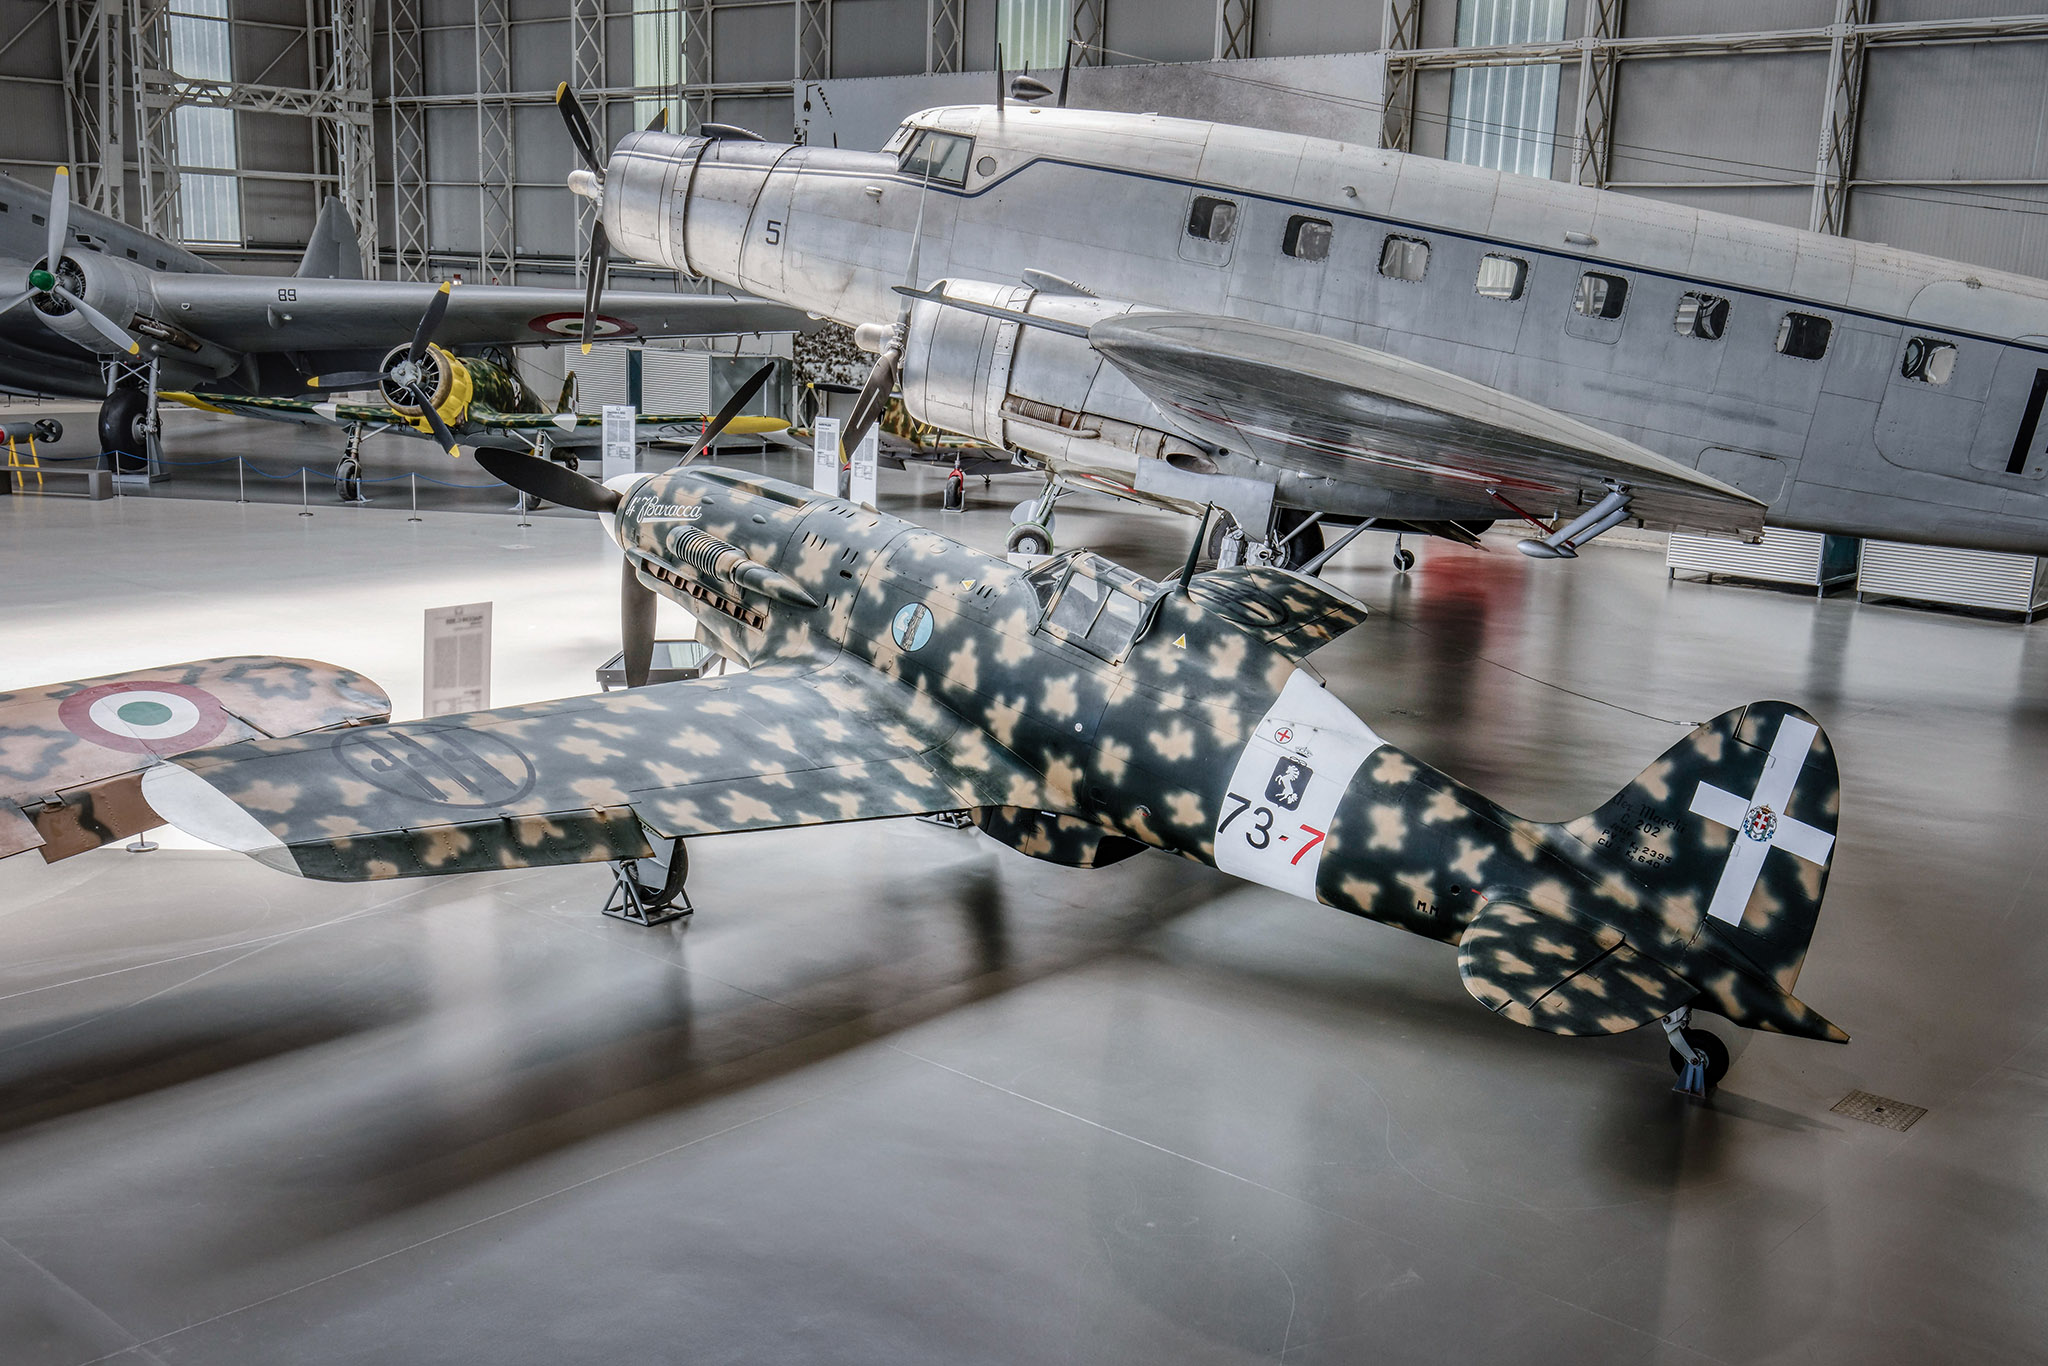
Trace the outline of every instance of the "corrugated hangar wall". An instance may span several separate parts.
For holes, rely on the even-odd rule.
[[[990,71],[999,0],[80,0],[0,0],[0,74],[13,98],[0,130],[0,168],[42,183],[61,162],[79,166],[78,183],[131,222],[150,223],[132,95],[144,42],[176,12],[231,20],[236,240],[201,248],[221,261],[273,267],[305,240],[321,197],[343,188],[351,165],[385,276],[567,281],[588,221],[560,186],[572,157],[549,100],[559,79],[598,93],[607,133],[620,136],[664,98],[681,115],[718,118],[786,139],[798,125],[805,95],[872,78],[914,78],[888,98],[961,97],[945,73]],[[1556,96],[1551,174],[1671,200],[1935,252],[2048,276],[2048,18],[1996,0],[1069,0],[1066,32],[1045,34],[1046,51],[1073,35],[1103,65],[1170,62],[1145,89],[1183,82],[1175,107],[1199,114],[1221,58],[1366,57],[1313,70],[1350,72],[1351,88],[1321,91],[1359,136],[1433,156],[1446,153],[1456,87],[1483,63],[1547,62]],[[1459,45],[1461,22],[1502,8],[1554,16],[1557,38],[1481,55]],[[1838,92],[1855,95],[1835,195],[1815,192],[1823,113]],[[337,147],[333,90],[354,89],[375,118],[374,135],[352,154]],[[1216,113],[1293,125],[1307,120],[1298,100]],[[1582,83],[1593,93],[1595,157],[1578,156]],[[110,80],[113,137],[89,126]],[[1395,110],[1373,128],[1382,69]],[[92,46],[96,23],[112,34],[111,57]],[[363,54],[350,58],[345,34],[361,34]],[[101,175],[110,145],[123,165]]]

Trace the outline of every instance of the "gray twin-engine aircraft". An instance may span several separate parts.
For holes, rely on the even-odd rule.
[[[1212,503],[1232,511],[1262,558],[1307,558],[1322,534],[1303,514],[1422,529],[1463,539],[1503,516],[1538,524],[1523,550],[1557,558],[1621,521],[1755,537],[1763,524],[2013,551],[2047,553],[2048,284],[1953,262],[1608,192],[1278,132],[1144,115],[1010,105],[929,109],[910,118],[880,153],[651,132],[632,135],[570,185],[599,201],[613,246],[844,322],[879,356],[870,390],[897,385],[919,420],[1041,457],[1057,481],[1087,482],[1171,505]],[[1021,526],[1022,549],[1049,548],[1045,526]]]
[[[1661,1021],[1694,1094],[1718,1079],[1728,1055],[1711,1033],[1685,1028],[1695,1006],[1752,1028],[1840,1042],[1845,1034],[1791,994],[1812,934],[1834,850],[1839,785],[1832,747],[1811,718],[1787,703],[1757,702],[1703,724],[1596,813],[1560,825],[1526,821],[1390,745],[1319,684],[1303,657],[1364,619],[1363,605],[1313,576],[1246,564],[1154,582],[1087,551],[1069,551],[1028,571],[904,521],[775,479],[702,465],[597,484],[532,454],[484,448],[479,463],[529,495],[598,513],[624,552],[628,681],[645,683],[656,592],[684,604],[747,673],[393,724],[363,724],[186,753],[143,774],[140,791],[155,813],[195,835],[301,876],[347,881],[644,858],[667,845],[670,875],[657,890],[623,868],[619,888],[651,922],[680,891],[687,837],[930,813],[962,813],[990,837],[1050,863],[1097,868],[1154,848],[1458,947],[1464,984],[1479,1003],[1513,1021],[1558,1034],[1610,1034]],[[125,723],[115,696],[99,725]]]
[[[192,253],[71,202],[68,170],[57,169],[54,194],[0,175],[0,282],[17,270],[18,290],[0,299],[0,393],[104,399],[99,425],[103,450],[139,454],[146,448],[150,396],[138,385],[109,388],[102,362],[127,358],[156,363],[155,382],[164,389],[226,389],[252,395],[301,393],[309,375],[325,370],[387,371],[407,357],[409,334],[437,296],[435,284],[364,281],[353,234],[337,200],[328,200],[296,276],[230,275]],[[448,347],[573,341],[584,335],[582,291],[543,287],[472,285],[443,300],[434,339]],[[636,293],[608,296],[606,315],[593,321],[590,335],[621,338],[788,331],[809,325],[799,312],[766,302],[719,296]]]

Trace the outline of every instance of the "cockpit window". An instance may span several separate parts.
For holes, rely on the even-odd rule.
[[[921,130],[902,156],[899,169],[905,174],[923,179],[928,176],[933,182],[960,186],[965,184],[972,148],[972,140],[967,137],[930,130]]]
[[[1058,558],[1034,569],[1028,577],[1042,600],[1051,602],[1041,624],[1057,635],[1113,663],[1121,660],[1134,643],[1151,600],[1159,591],[1159,585],[1119,565],[1082,550]]]

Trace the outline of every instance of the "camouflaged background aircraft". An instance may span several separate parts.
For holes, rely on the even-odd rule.
[[[1727,1063],[1706,1031],[1679,1033],[1694,1005],[1748,1027],[1840,1042],[1847,1036],[1792,995],[1826,882],[1837,817],[1837,769],[1830,745],[1810,717],[1786,703],[1755,702],[1699,727],[1596,813],[1559,826],[1524,820],[1387,743],[1318,684],[1304,657],[1364,619],[1361,603],[1313,577],[1271,567],[1231,567],[1157,584],[1088,551],[1071,551],[1026,572],[929,530],[789,483],[713,466],[594,483],[525,453],[483,450],[479,462],[528,493],[598,512],[623,550],[629,666],[644,682],[655,592],[684,604],[746,673],[291,739],[246,741],[154,767],[142,787],[153,808],[185,831],[303,877],[348,881],[649,857],[655,845],[707,834],[961,811],[992,838],[1051,863],[1097,868],[1154,848],[1458,947],[1465,986],[1488,1010],[1560,1034],[1612,1034],[1659,1020],[1686,1047],[1697,1092]]]
[[[164,758],[214,744],[327,730],[389,719],[391,701],[377,685],[357,673],[315,661],[259,657],[202,660],[0,694],[0,859],[36,848],[49,863],[164,824],[140,794],[141,771]]]

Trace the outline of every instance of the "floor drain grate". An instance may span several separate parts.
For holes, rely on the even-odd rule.
[[[1831,1111],[1862,1121],[1900,1132],[1908,1130],[1927,1113],[1927,1109],[1855,1089],[1833,1107]]]

